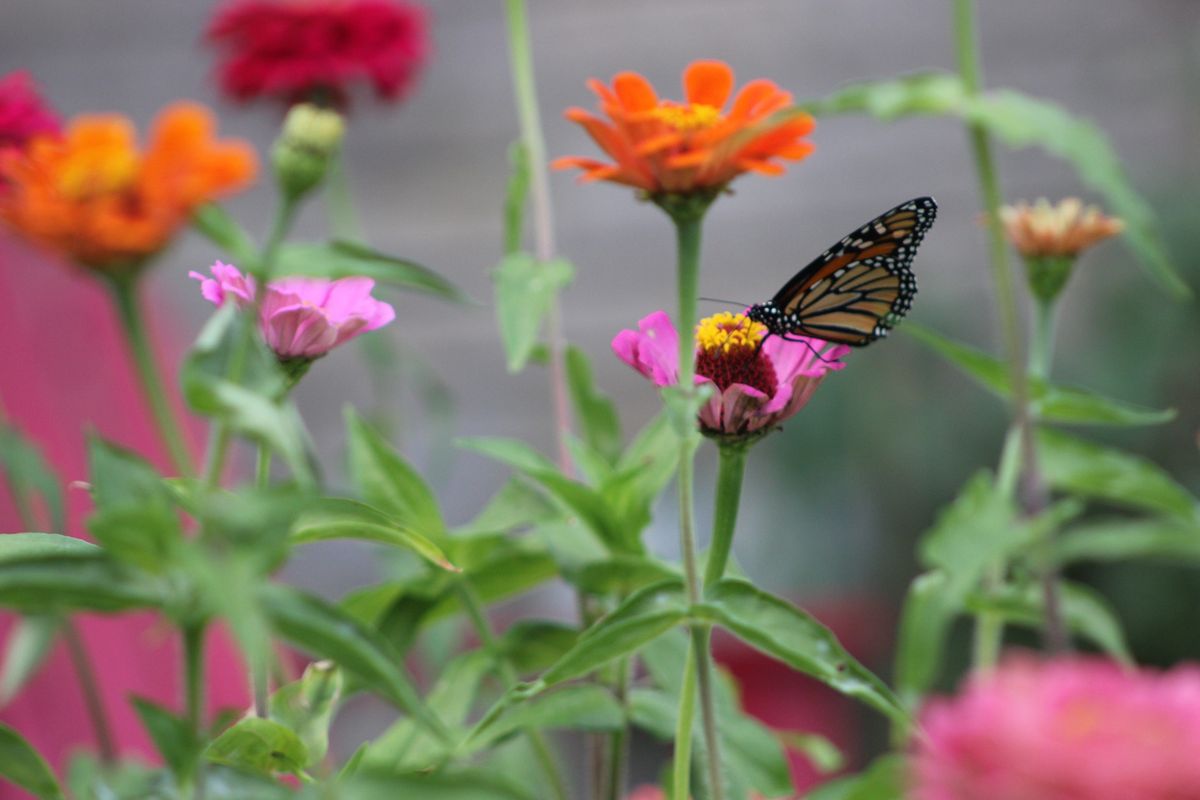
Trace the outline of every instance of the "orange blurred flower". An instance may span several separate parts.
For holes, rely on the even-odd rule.
[[[1078,197],[1068,197],[1053,205],[1043,197],[1031,204],[1023,201],[1000,209],[1000,216],[1009,239],[1024,257],[1064,256],[1073,257],[1103,240],[1119,234],[1124,228],[1123,220],[1105,215],[1098,207],[1084,204]]]
[[[785,171],[780,161],[799,161],[810,154],[814,146],[803,138],[814,129],[813,118],[803,113],[775,116],[792,104],[792,96],[764,78],[749,82],[739,91],[727,108],[735,84],[732,69],[721,61],[695,61],[686,68],[683,78],[686,102],[660,99],[648,81],[638,73],[624,72],[614,77],[611,88],[594,79],[588,85],[600,97],[600,109],[608,121],[579,108],[568,109],[564,116],[582,126],[615,163],[608,163],[585,157],[562,157],[552,164],[556,169],[581,168],[583,181],[605,180],[638,188],[650,194],[678,194],[721,189],[745,171],[777,176]]]
[[[256,174],[256,158],[248,143],[216,139],[216,121],[208,108],[192,103],[177,103],[162,111],[153,124],[148,148],[139,152],[133,123],[119,115],[83,115],[72,121],[62,137],[43,136],[32,139],[24,150],[13,150],[0,155],[0,218],[15,231],[85,266],[110,271],[133,269],[166,245],[198,205],[245,187]]]

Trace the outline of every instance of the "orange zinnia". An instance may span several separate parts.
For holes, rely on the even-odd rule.
[[[62,137],[34,137],[24,150],[6,152],[0,161],[0,220],[24,236],[89,267],[110,271],[134,269],[167,244],[197,206],[247,185],[257,171],[254,153],[246,142],[215,140],[215,120],[206,107],[190,103],[177,103],[164,110],[155,121],[147,150],[139,152],[133,123],[120,115],[85,115],[73,120]]]
[[[785,171],[779,160],[799,161],[811,153],[814,145],[803,139],[815,127],[811,117],[801,112],[777,115],[792,104],[792,96],[766,79],[754,80],[742,87],[726,112],[725,107],[733,92],[734,78],[731,68],[721,61],[697,61],[689,65],[682,76],[686,99],[683,103],[660,99],[649,82],[639,74],[627,72],[616,75],[611,88],[594,79],[588,85],[600,97],[600,109],[608,121],[579,108],[567,109],[566,118],[582,125],[601,148],[616,162],[611,164],[585,157],[568,157],[555,160],[554,168],[582,168],[584,181],[607,180],[641,189],[653,196],[719,190],[745,171],[777,176]]]

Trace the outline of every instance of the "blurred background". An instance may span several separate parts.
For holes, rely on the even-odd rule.
[[[435,51],[412,97],[398,108],[355,106],[346,145],[355,201],[372,244],[439,270],[479,302],[462,308],[414,295],[391,295],[399,320],[382,334],[402,355],[397,374],[373,374],[360,347],[322,361],[298,391],[301,408],[320,449],[336,464],[342,447],[341,405],[350,402],[384,419],[410,459],[429,470],[451,524],[470,519],[506,477],[504,468],[451,447],[454,435],[512,435],[552,449],[547,377],[539,367],[507,375],[492,316],[489,271],[499,259],[508,146],[516,136],[502,3],[428,0]],[[889,672],[890,644],[903,592],[916,570],[912,543],[973,471],[996,463],[1006,415],[1004,407],[910,338],[902,329],[887,342],[854,354],[783,433],[760,444],[750,462],[735,554],[745,572],[828,620],[872,668]],[[802,99],[820,97],[849,82],[953,65],[949,4],[942,0],[818,2],[814,0],[531,0],[532,29],[544,127],[551,156],[597,153],[580,129],[560,117],[564,107],[594,104],[584,81],[631,69],[648,76],[665,96],[678,96],[680,70],[696,57],[726,59],[743,81],[767,76]],[[975,182],[963,129],[951,120],[915,119],[887,125],[849,115],[818,122],[816,154],[781,178],[739,182],[736,197],[717,203],[706,227],[701,293],[751,302],[767,298],[798,268],[861,222],[907,198],[932,193],[942,211],[914,266],[922,288],[911,319],[995,352],[998,344]],[[1200,147],[1200,6],[1192,0],[1010,0],[980,9],[986,82],[1058,101],[1107,131],[1135,184],[1159,211],[1176,264],[1192,287],[1200,287]],[[195,98],[220,109],[222,131],[268,147],[280,119],[270,108],[223,104],[201,36],[214,4],[184,0],[4,0],[0,13],[0,72],[28,68],[64,117],[86,111],[121,111],[144,123],[174,98]],[[1177,420],[1158,427],[1096,433],[1161,463],[1192,490],[1200,488],[1200,321],[1194,304],[1173,302],[1144,276],[1120,242],[1085,255],[1064,303],[1055,375],[1124,400],[1179,409]],[[648,312],[673,305],[673,234],[665,216],[615,186],[577,187],[568,173],[551,176],[559,247],[578,272],[562,301],[567,337],[591,356],[599,385],[616,399],[628,434],[650,419],[660,402],[649,385],[610,354],[609,340]],[[1167,564],[1082,573],[1113,599],[1140,660],[1160,663],[1200,655],[1200,630],[1174,621],[1200,607],[1200,580]],[[160,332],[164,341],[188,342],[210,310],[186,272],[207,267],[218,254],[191,235],[163,259],[150,283],[175,325]],[[288,568],[288,579],[334,597],[378,575],[372,552],[341,545],[309,548]],[[1001,152],[1001,176],[1007,200],[1082,193],[1069,168],[1035,151]],[[816,696],[795,706],[844,742],[861,741],[858,712]],[[266,229],[271,188],[262,185],[229,205],[253,231]],[[675,553],[673,506],[665,502],[650,533],[656,552]],[[706,528],[714,453],[705,450],[698,476],[700,531]],[[301,224],[302,236],[324,236],[323,208],[311,207]],[[387,721],[365,706],[347,723],[366,733]],[[521,602],[520,613],[553,613],[554,591]],[[758,690],[783,678],[756,663],[749,666]]]

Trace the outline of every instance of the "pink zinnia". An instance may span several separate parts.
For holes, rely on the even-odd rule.
[[[375,281],[365,277],[352,277],[335,280],[303,277],[290,277],[271,281],[261,304],[260,326],[264,339],[280,360],[315,359],[364,332],[375,330],[392,321],[395,316],[394,307],[371,296]],[[234,266],[217,262],[211,268],[212,278],[192,270],[190,277],[201,281],[201,292],[206,299],[219,307],[230,301],[244,307],[255,301],[256,290],[253,278],[244,275]]]
[[[846,366],[839,360],[850,348],[838,345],[824,351],[828,344],[822,340],[785,341],[777,337],[768,337],[766,327],[739,314],[724,312],[701,320],[696,329],[696,384],[713,384],[714,394],[698,414],[702,431],[713,435],[738,436],[765,432],[803,409],[827,373]],[[678,335],[665,311],[656,311],[639,321],[639,330],[622,330],[611,342],[617,356],[661,387],[678,383]]]
[[[1200,667],[1183,665],[1168,672],[1130,671],[1100,658],[1073,658],[1042,663],[1025,657],[1010,659],[992,673],[974,678],[956,698],[931,702],[920,717],[923,735],[919,738],[913,764],[913,800],[1200,800]]]
[[[62,131],[59,118],[42,97],[37,86],[27,71],[15,71],[0,78],[0,151],[13,147],[20,148],[33,137],[44,134],[57,135]]]
[[[224,53],[217,70],[222,89],[233,99],[244,102],[266,97],[290,102],[325,101],[344,106],[352,85],[369,82],[380,99],[394,101],[405,97],[430,50],[425,11],[418,6],[394,0],[308,0],[304,2],[273,0],[229,0],[216,12],[206,37]]]

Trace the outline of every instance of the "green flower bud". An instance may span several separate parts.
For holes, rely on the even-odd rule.
[[[330,161],[338,152],[344,133],[344,120],[337,112],[306,103],[293,106],[288,113],[272,153],[272,159],[277,179],[285,195],[294,201],[319,185],[327,173]]]

